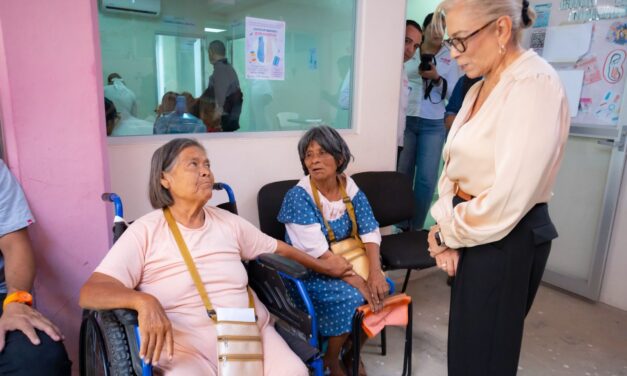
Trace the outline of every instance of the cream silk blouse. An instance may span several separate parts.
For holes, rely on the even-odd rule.
[[[431,214],[439,225],[442,237],[447,246],[455,249],[498,241],[507,235],[534,205],[549,201],[568,135],[570,118],[567,101],[560,79],[553,68],[533,51],[525,52],[503,71],[499,81],[482,106],[471,120],[467,120],[483,81],[478,82],[470,89],[454,122],[443,150],[444,168],[438,184],[439,199],[431,209]],[[455,195],[455,183],[474,198],[453,208],[452,200]]]

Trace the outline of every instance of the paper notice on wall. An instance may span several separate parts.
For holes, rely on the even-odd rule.
[[[552,3],[544,3],[540,4],[535,4],[534,9],[536,13],[536,19],[533,28],[543,28],[548,26],[551,12]]]
[[[284,80],[285,76],[284,54],[285,50],[285,22],[281,21],[246,17],[245,22],[246,48],[246,78],[251,79]]]
[[[567,96],[571,118],[577,116],[581,94],[584,76],[584,70],[558,70],[557,72],[561,80]]]
[[[544,28],[540,28],[542,29],[535,29],[531,32],[530,43],[530,48],[534,50],[537,54],[542,55],[545,41],[546,33],[546,29]]]
[[[585,24],[570,25],[554,27],[550,27],[546,29],[546,34],[544,43],[542,56],[550,63],[574,63],[589,50],[591,41],[593,23],[587,23]]]

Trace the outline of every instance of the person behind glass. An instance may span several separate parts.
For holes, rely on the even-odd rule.
[[[111,73],[107,78],[107,84],[104,88],[104,95],[115,103],[119,112],[127,114],[136,118],[138,109],[136,94],[126,86],[121,76],[117,73]]]
[[[221,126],[224,131],[234,131],[239,129],[239,117],[242,109],[243,99],[243,94],[240,88],[238,77],[236,72],[226,58],[226,48],[223,42],[215,40],[210,43],[208,48],[209,60],[213,67],[213,72],[209,79],[209,84],[202,96],[209,96],[213,94],[222,114]]]
[[[155,122],[153,128],[153,134],[170,134],[193,133],[203,133],[207,131],[207,129],[203,121],[194,115],[188,112],[188,99],[183,95],[176,96],[176,105],[174,111],[159,117]]]
[[[534,24],[535,15],[527,0],[445,0],[438,6],[437,14],[445,13],[449,38],[445,43],[451,47],[451,55],[470,78],[484,76],[483,80],[470,89],[452,126],[443,153],[445,166],[439,181],[439,198],[430,211],[437,224],[431,228],[428,237],[430,251],[440,268],[455,277],[452,283],[448,343],[448,375],[516,375],[521,345],[524,321],[536,294],[548,257],[552,240],[558,236],[548,213],[548,206],[568,135],[570,119],[566,96],[559,77],[551,66],[533,51],[520,47],[521,30]],[[443,33],[443,26],[436,15],[436,27]]]
[[[205,125],[207,132],[222,132],[221,123],[221,115],[214,97],[210,96],[202,96],[195,100],[195,101],[190,112],[195,116],[201,119]]]
[[[133,222],[113,246],[81,290],[79,304],[85,308],[99,310],[121,308],[137,310],[141,342],[140,355],[145,362],[152,364],[167,375],[217,375],[217,340],[214,322],[208,315],[166,220],[165,211],[169,211],[180,229],[181,235],[189,250],[213,306],[229,308],[249,307],[248,280],[242,260],[251,260],[264,253],[275,253],[293,259],[311,269],[339,277],[352,274],[352,266],[339,256],[321,260],[309,256],[283,242],[267,236],[241,217],[224,210],[206,205],[212,195],[214,179],[205,150],[196,140],[177,137],[155,151],[152,158],[149,185],[149,195],[153,211]],[[271,325],[268,311],[253,292],[255,311],[262,339],[265,375],[308,375],[307,368],[280,337]]]
[[[0,299],[3,303],[0,309],[0,375],[28,376],[33,375],[71,375],[71,364],[62,341],[64,337],[58,327],[32,307],[33,299],[30,293],[35,277],[35,265],[34,254],[27,229],[34,221],[23,192],[17,181],[4,162],[0,158],[0,231]]]
[[[401,90],[399,104],[399,116],[397,124],[397,160],[400,164],[400,158],[405,142],[404,134],[406,130],[406,115],[410,108],[409,100],[411,99],[414,87],[408,77],[405,65],[402,65]],[[421,46],[423,39],[422,29],[418,23],[412,20],[406,20],[406,30],[404,44],[403,62],[406,63],[414,58],[415,53]]]
[[[454,88],[452,93],[446,106],[445,119],[445,126],[448,132],[450,129],[457,114],[461,108],[464,99],[468,91],[474,84],[482,79],[482,77],[468,78],[468,76],[464,75],[458,81]]]
[[[176,104],[176,97],[179,95],[176,92],[168,91],[162,97],[161,103],[160,103],[155,111],[157,115],[157,119],[162,116],[170,112],[174,111]]]
[[[429,14],[423,22],[424,40],[421,47],[421,64],[411,65],[409,76],[414,77],[414,81],[422,79],[422,89],[419,96],[420,103],[412,105],[406,119],[406,126],[404,134],[404,147],[399,157],[398,171],[414,179],[415,212],[412,221],[411,228],[415,230],[422,229],[433,197],[441,158],[441,152],[446,136],[446,130],[444,126],[445,101],[450,95],[460,75],[458,66],[451,57],[448,49],[442,43],[442,36],[433,27],[432,22],[433,14]],[[415,77],[417,71],[419,78]]]
[[[104,98],[105,108],[106,130],[107,137],[111,135],[120,117],[113,102],[106,98]]]
[[[334,128],[320,125],[307,131],[298,143],[298,152],[305,176],[287,192],[277,219],[286,226],[286,242],[316,258],[325,260],[333,255],[329,248],[330,236],[324,222],[325,218],[338,241],[351,237],[352,223],[343,198],[345,193],[350,199],[354,207],[358,233],[365,246],[370,265],[368,281],[357,275],[339,278],[314,272],[303,280],[316,312],[320,334],[325,337],[329,337],[328,348],[324,356],[324,366],[329,369],[331,375],[345,375],[339,359],[343,347],[348,350],[347,340],[351,331],[351,321],[356,308],[368,301],[375,312],[380,310],[389,288],[382,272],[379,257],[379,247],[381,240],[378,224],[366,197],[351,178],[343,174],[352,156],[346,143]],[[344,364],[350,365],[352,352],[347,350]],[[314,189],[319,192],[320,209],[316,202]],[[359,373],[364,375],[363,364]]]

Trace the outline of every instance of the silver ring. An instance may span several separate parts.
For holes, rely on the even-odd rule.
[[[447,263],[445,262],[441,264],[442,269],[443,268],[446,268],[447,267]]]

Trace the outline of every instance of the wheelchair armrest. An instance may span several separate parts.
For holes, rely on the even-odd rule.
[[[304,266],[299,263],[295,261],[276,254],[263,254],[256,259],[256,261],[265,266],[286,274],[291,277],[299,279],[307,276],[308,270]]]
[[[113,312],[122,325],[138,325],[138,318],[137,311],[129,309],[114,309]]]

